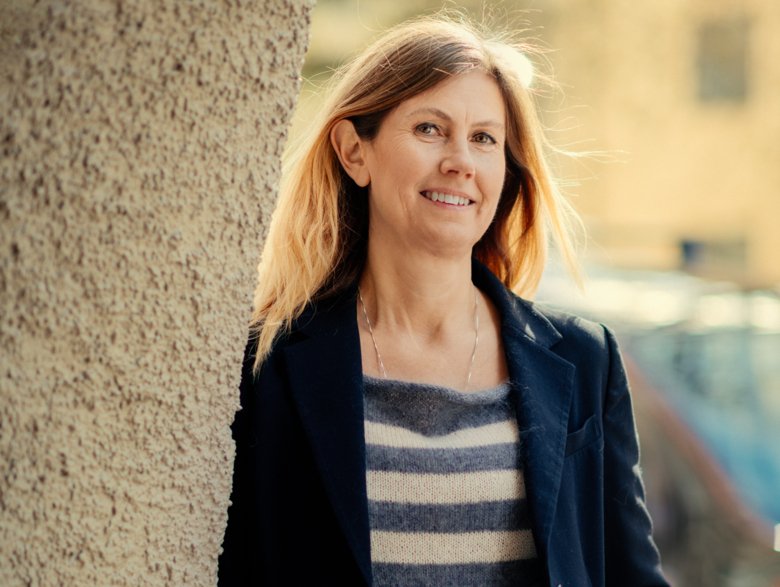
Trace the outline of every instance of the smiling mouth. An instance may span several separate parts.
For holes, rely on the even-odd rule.
[[[427,199],[436,202],[458,206],[467,206],[473,203],[473,201],[467,198],[451,194],[433,191],[424,191],[420,194]]]

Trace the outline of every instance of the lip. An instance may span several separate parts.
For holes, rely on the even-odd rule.
[[[460,191],[444,188],[428,188],[419,192],[421,196],[433,204],[450,208],[467,208],[476,202],[469,194]],[[459,197],[468,200],[469,204],[464,205],[451,204],[444,202],[433,201],[424,194],[434,192],[441,194],[445,194]]]

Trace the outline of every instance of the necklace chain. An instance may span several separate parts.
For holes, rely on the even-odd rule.
[[[374,348],[379,369],[384,379],[388,379],[387,371],[383,362],[373,330],[372,325],[367,313],[366,306],[364,302],[360,288],[358,286],[358,295],[363,315],[365,319]],[[478,307],[478,301],[477,288],[474,286],[474,321],[475,335],[474,344],[471,356],[469,368],[464,389],[468,389],[472,376],[473,368],[475,360],[478,343],[479,322]]]
[[[358,294],[363,314],[369,330],[370,335],[375,351],[379,368],[384,379],[388,378],[386,370],[374,335],[371,323],[368,317],[365,305],[360,288],[358,286]]]

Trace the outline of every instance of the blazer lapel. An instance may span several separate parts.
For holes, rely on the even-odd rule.
[[[307,338],[287,348],[285,352],[291,389],[320,473],[337,519],[367,583],[371,584],[370,538],[367,504],[362,370],[359,339],[355,314],[355,296],[347,295],[320,313],[315,309],[301,317],[298,322]]]
[[[524,473],[532,518],[535,522],[536,539],[546,559],[562,472],[574,368],[571,364],[525,342],[508,337],[505,341],[511,379],[515,389],[518,408],[518,417],[524,460]]]
[[[475,264],[475,283],[489,295],[497,306],[502,317],[502,335],[517,406],[524,462],[524,475],[536,542],[542,557],[547,558],[553,521],[562,472],[570,406],[574,380],[574,366],[551,351],[550,347],[560,340],[561,335],[546,318],[510,294],[498,280],[481,265]]]

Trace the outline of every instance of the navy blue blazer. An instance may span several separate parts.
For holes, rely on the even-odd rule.
[[[254,354],[251,342],[247,350],[241,385],[241,406],[232,427],[236,448],[233,490],[219,568],[219,586],[274,585],[370,585],[372,580],[366,482],[366,454],[364,438],[362,369],[356,311],[355,288],[340,297],[309,308],[278,342],[256,377],[250,372]],[[498,307],[521,437],[524,473],[537,552],[553,587],[615,586],[624,587],[665,586],[646,508],[638,463],[639,453],[627,380],[615,340],[607,328],[573,316],[541,308],[513,295],[482,265],[474,263],[473,281]]]

